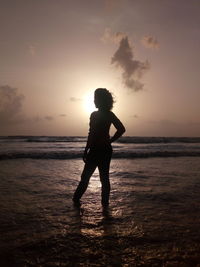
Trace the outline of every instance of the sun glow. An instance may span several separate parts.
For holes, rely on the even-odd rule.
[[[84,97],[83,100],[83,107],[84,111],[88,114],[92,113],[95,109],[96,111],[96,108],[94,102],[94,92],[92,91],[88,92],[87,92]]]

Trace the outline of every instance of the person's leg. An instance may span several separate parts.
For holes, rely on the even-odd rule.
[[[73,199],[74,202],[78,202],[86,190],[87,189],[90,178],[95,170],[96,169],[96,165],[95,162],[87,161],[85,164],[81,177],[81,180],[74,194]]]
[[[100,179],[102,186],[102,199],[101,201],[103,206],[107,206],[109,203],[110,188],[109,173],[110,164],[112,152],[108,152],[110,153],[106,153],[106,155],[99,161],[98,166],[99,171]]]

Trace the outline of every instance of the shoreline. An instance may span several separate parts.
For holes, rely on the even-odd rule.
[[[0,161],[0,206],[2,215],[0,219],[1,250],[0,265],[4,267],[46,266],[156,266],[196,266],[200,261],[200,238],[199,231],[200,217],[199,196],[200,182],[199,178],[200,168],[200,158],[151,158],[149,159],[131,159],[125,160],[113,159],[111,163],[110,177],[111,185],[110,207],[107,211],[102,209],[101,202],[101,185],[99,179],[98,171],[96,171],[91,179],[88,189],[83,197],[80,209],[74,207],[71,198],[79,180],[83,165],[82,160],[16,160]]]

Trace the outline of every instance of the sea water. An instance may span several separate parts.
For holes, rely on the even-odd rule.
[[[35,159],[66,159],[81,158],[86,141],[86,137],[70,137],[48,136],[11,136],[9,137],[0,137],[0,159],[32,158]],[[113,144],[114,151],[113,158],[134,158],[157,157],[168,157],[191,156],[200,156],[200,137],[192,138],[182,137],[178,138],[158,137],[123,137]]]
[[[24,136],[22,137],[1,137],[0,142],[0,247],[0,266],[148,266],[197,266],[199,262],[200,248],[200,159],[200,138],[168,138],[124,137],[113,145],[113,158],[111,162],[110,175],[111,186],[110,207],[106,210],[101,207],[101,186],[97,170],[92,177],[88,189],[82,199],[82,204],[80,208],[74,207],[71,200],[74,191],[79,181],[84,164],[81,158],[86,141],[85,137],[36,137]]]

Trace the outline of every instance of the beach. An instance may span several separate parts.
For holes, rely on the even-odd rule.
[[[0,267],[200,267],[200,63],[200,0],[76,0],[0,0],[0,82]]]
[[[104,210],[101,205],[101,186],[97,170],[92,177],[88,189],[82,199],[82,204],[80,208],[74,206],[71,200],[75,189],[79,181],[84,162],[80,159],[35,159],[27,158],[0,160],[0,193],[1,198],[0,205],[1,209],[0,223],[1,239],[0,243],[1,251],[1,259],[0,266],[198,266],[200,262],[200,234],[199,230],[200,222],[200,182],[199,178],[200,170],[200,157],[153,157],[149,158],[135,158],[113,159],[111,163],[110,176],[111,185],[110,206]]]

